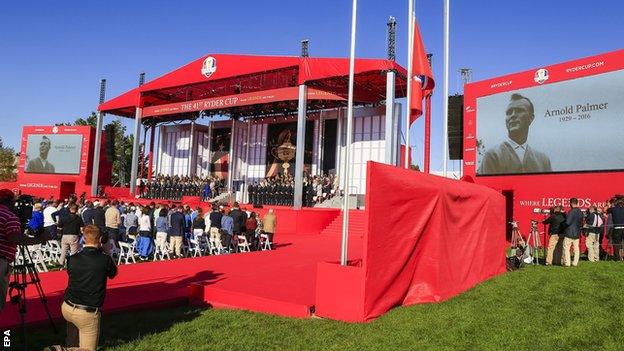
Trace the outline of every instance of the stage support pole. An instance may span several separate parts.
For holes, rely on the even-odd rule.
[[[251,137],[250,139],[251,125],[251,120],[247,120],[247,128],[245,158],[245,170],[244,181],[243,198],[243,202],[247,202],[248,204],[248,199],[249,175],[248,177],[249,171],[249,163],[250,149],[250,145]]]
[[[101,149],[101,145],[104,113],[98,110],[97,115],[95,143],[93,160],[92,169],[91,192],[91,196],[97,196],[98,183],[99,179],[99,169]],[[100,79],[100,90],[99,103],[102,104],[105,99],[106,79]]]
[[[401,131],[402,111],[402,107],[400,103],[395,103],[394,110],[393,133],[394,131],[393,148],[393,165],[401,167],[400,162]]]
[[[323,171],[322,169],[323,143],[324,137],[323,139],[324,120],[323,109],[319,113],[317,133],[317,175],[322,175]]]
[[[142,108],[137,107],[135,113],[135,119],[134,128],[132,156],[130,185],[129,186],[131,195],[136,195],[137,191],[138,164],[140,143],[141,131]]]
[[[340,261],[343,266],[347,266],[348,256],[348,236],[349,224],[350,178],[351,150],[353,122],[354,77],[356,34],[357,10],[357,0],[353,0],[352,5],[351,39],[350,48],[349,74],[348,95],[346,134],[346,148],[345,167],[344,171],[345,181],[343,205],[342,213],[343,217],[342,230],[341,255]]]
[[[196,140],[195,135],[196,129],[195,131],[196,124],[194,120],[191,123],[191,127],[189,143],[189,161],[187,173],[189,177],[195,176],[194,175],[194,170],[195,150],[195,146]]]
[[[234,149],[236,133],[235,134],[236,126],[236,119],[232,116],[232,123],[230,141],[230,148],[228,158],[228,177],[227,186],[230,196],[229,203],[233,203],[232,199],[232,195],[235,194],[233,187],[233,182],[234,160]]]
[[[338,178],[339,188],[344,190],[344,185],[342,181],[342,174],[343,170],[342,161],[342,147],[343,141],[342,137],[343,131],[343,127],[342,108],[338,108],[336,111],[337,120],[336,149],[336,155],[335,159],[336,177]]]
[[[449,84],[449,24],[450,4],[450,0],[444,0],[444,52],[443,56],[444,60],[443,83],[443,108],[442,112],[443,116],[443,151],[442,155],[443,161],[443,176],[447,177],[447,161],[449,157],[448,148],[448,106]]]
[[[295,163],[295,170],[294,179],[295,183],[293,205],[294,209],[299,210],[302,206],[303,184],[304,153],[305,149],[305,136],[307,109],[307,88],[305,84],[301,84],[299,88],[298,114],[297,119],[297,131]]]
[[[147,176],[148,180],[151,180],[153,175],[154,153],[154,151],[155,135],[156,125],[155,124],[150,127],[150,147],[148,157],[148,174]]]
[[[208,151],[208,166],[207,175],[212,176],[211,170],[212,164],[212,147],[213,141],[212,143],[213,127],[214,121],[210,121],[208,127],[208,133],[209,137],[208,138],[208,147],[207,145]]]
[[[158,128],[157,147],[158,153],[157,151],[156,158],[156,176],[160,175],[161,169],[162,149],[162,138],[163,126],[162,126]]]
[[[392,165],[393,163],[393,154],[395,135],[396,133],[393,128],[394,124],[394,116],[395,84],[395,77],[396,73],[393,71],[388,71],[386,74],[387,78],[386,87],[386,94],[385,128],[384,132],[385,138],[385,163]]]

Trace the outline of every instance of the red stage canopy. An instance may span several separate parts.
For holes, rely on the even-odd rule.
[[[324,102],[317,105],[321,108],[341,103],[347,96],[349,65],[348,58],[309,58],[285,56],[263,56],[215,54],[203,57],[101,104],[97,110],[107,113],[128,117],[134,117],[136,107],[148,107],[172,104],[179,105],[184,102],[196,103],[217,98],[230,98],[238,95],[279,90],[305,84],[314,89],[315,93],[308,93],[308,100]],[[396,89],[396,98],[404,97],[406,92],[406,70],[394,61],[379,59],[357,59],[355,65],[355,83],[354,94],[356,103],[375,103],[385,100],[386,76],[382,73],[392,70],[397,72]],[[275,98],[268,101],[259,101],[257,105],[271,104],[273,108],[286,110],[296,108],[296,103],[278,106]],[[244,114],[242,107],[252,104],[220,107],[221,111],[236,109]],[[293,101],[289,95],[282,101]],[[197,111],[193,109],[174,113]]]

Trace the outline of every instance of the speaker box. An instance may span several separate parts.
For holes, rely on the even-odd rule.
[[[448,98],[449,107],[448,108],[448,134],[449,156],[450,160],[461,160],[463,157],[463,110],[464,102],[463,104],[464,95],[453,95]]]

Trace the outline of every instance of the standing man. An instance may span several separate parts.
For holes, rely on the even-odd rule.
[[[603,232],[603,227],[604,221],[601,215],[597,210],[596,206],[589,206],[588,213],[585,221],[588,226],[586,230],[587,234],[586,238],[586,242],[588,259],[591,262],[595,262],[599,261],[600,247],[600,237]]]
[[[611,231],[610,238],[614,251],[614,258],[617,260],[624,260],[622,247],[624,238],[624,198],[617,198],[614,202],[614,206],[608,209],[607,213],[611,215],[612,222],[613,226],[613,230]]]
[[[77,214],[78,208],[76,204],[72,204],[69,208],[70,213],[68,216],[59,218],[59,227],[62,233],[61,244],[61,255],[59,261],[62,267],[65,262],[66,256],[75,254],[79,248],[79,235],[81,234],[84,224],[81,217]]]
[[[184,235],[185,227],[185,217],[183,213],[184,209],[181,204],[176,210],[174,209],[170,217],[170,247],[174,252],[177,258],[181,257],[181,249]]]
[[[235,236],[240,235],[244,235],[246,230],[245,229],[245,225],[247,218],[247,214],[243,211],[241,211],[240,207],[238,202],[234,202],[233,207],[229,215],[233,221],[233,235]]]
[[[57,240],[57,224],[55,220],[53,215],[57,213],[58,202],[54,200],[51,204],[50,202],[43,211],[44,221],[44,230],[47,237],[52,240]]]
[[[564,234],[564,243],[563,247],[564,251],[564,265],[569,268],[570,264],[570,246],[573,246],[574,254],[574,258],[572,265],[576,267],[578,264],[580,256],[579,239],[582,225],[583,215],[581,211],[578,207],[578,198],[570,198],[570,205],[571,209],[569,212],[566,219],[566,226]]]
[[[273,243],[273,239],[275,231],[277,224],[277,219],[273,209],[269,209],[268,213],[264,216],[263,221],[262,219],[264,233],[268,236],[270,242]]]
[[[552,265],[553,257],[555,249],[560,239],[563,230],[562,226],[566,220],[565,216],[562,211],[562,206],[555,206],[551,212],[550,216],[541,223],[549,225],[549,239],[546,260],[546,265]],[[558,264],[562,263],[559,260]]]
[[[115,246],[119,247],[118,241],[120,240],[119,229],[121,222],[121,217],[120,212],[118,209],[119,204],[117,200],[114,200],[109,207],[105,210],[105,222],[106,230],[109,236],[109,238],[113,240]]]
[[[117,274],[117,268],[110,256],[103,253],[101,249],[101,235],[98,227],[89,224],[84,230],[85,245],[82,251],[68,258],[67,268],[68,278],[68,285],[64,295],[64,301],[61,307],[63,317],[68,322],[67,339],[68,347],[75,346],[76,328],[78,333],[78,343],[81,350],[97,350],[100,328],[101,314],[100,310],[104,302],[106,290],[107,280],[114,278]]]
[[[549,157],[543,153],[530,147],[527,142],[528,138],[529,128],[535,118],[534,113],[534,107],[531,101],[526,97],[516,93],[511,95],[506,111],[505,125],[508,132],[507,140],[493,147],[486,150],[479,168],[476,174],[503,174],[536,173],[551,172],[552,170]]]
[[[223,216],[216,204],[213,204],[212,209],[209,216],[210,228],[210,239],[211,243],[216,243],[220,238],[220,233],[222,218]]]
[[[45,236],[40,236],[33,238],[23,235],[20,220],[11,210],[15,202],[14,193],[8,189],[1,189],[0,192],[0,313],[3,309],[5,304],[9,280],[9,265],[14,261],[16,254],[16,245],[33,245],[45,242]]]

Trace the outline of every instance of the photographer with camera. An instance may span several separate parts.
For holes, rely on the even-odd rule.
[[[88,225],[84,229],[85,244],[83,250],[67,258],[68,285],[64,295],[64,301],[61,306],[61,311],[64,318],[68,323],[67,332],[67,347],[74,347],[79,346],[81,350],[96,350],[99,338],[101,315],[101,308],[104,302],[107,283],[107,279],[113,279],[117,274],[117,268],[111,257],[102,252],[101,245],[101,234],[99,228],[94,225]]]
[[[16,249],[17,245],[30,245],[39,244],[45,242],[45,238],[42,236],[31,238],[23,234],[21,226],[20,218],[12,212],[15,201],[14,193],[8,189],[0,189],[0,312],[4,307],[8,287],[9,277],[9,265],[14,261],[16,254]]]
[[[552,265],[553,257],[555,249],[559,242],[561,238],[562,231],[562,224],[564,224],[566,220],[563,210],[561,206],[555,206],[550,212],[550,216],[541,222],[544,224],[549,224],[549,229],[548,231],[549,235],[549,239],[546,260],[546,265]]]

